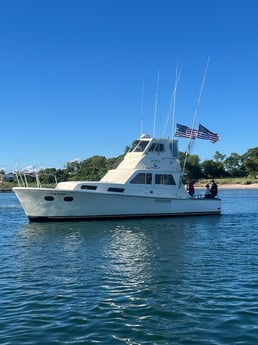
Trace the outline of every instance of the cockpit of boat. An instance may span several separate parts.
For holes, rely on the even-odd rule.
[[[130,147],[129,152],[138,152],[136,153],[147,151],[144,153],[153,152],[160,153],[166,151],[166,147],[165,143],[169,142],[169,150],[171,155],[172,153],[172,157],[177,158],[179,154],[178,153],[178,147],[177,142],[178,141],[165,139],[161,140],[154,140],[148,136],[146,136],[142,139],[138,139],[133,141],[131,148]]]

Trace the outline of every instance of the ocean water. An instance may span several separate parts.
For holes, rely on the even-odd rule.
[[[173,344],[257,345],[258,329],[258,190],[221,190],[220,195],[223,200],[221,216],[185,217],[154,219],[55,223],[28,223],[26,218],[14,194],[0,194],[0,345],[59,344]]]

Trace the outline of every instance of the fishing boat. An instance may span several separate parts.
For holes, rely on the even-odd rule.
[[[119,165],[114,169],[108,171],[100,181],[74,181],[60,182],[53,188],[42,188],[39,183],[37,187],[30,187],[26,185],[13,188],[30,222],[105,219],[124,218],[158,217],[208,215],[221,215],[221,201],[219,197],[205,199],[204,195],[190,196],[183,183],[183,171],[179,157],[178,141],[174,139],[152,137],[148,135],[141,135],[139,139],[135,140]]]

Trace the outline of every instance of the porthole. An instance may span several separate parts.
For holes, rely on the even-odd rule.
[[[53,201],[54,199],[54,197],[52,196],[46,196],[43,198],[47,201]]]
[[[69,202],[73,201],[73,197],[66,196],[68,197],[64,197],[64,201]]]

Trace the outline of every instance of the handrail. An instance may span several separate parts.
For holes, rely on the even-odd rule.
[[[55,177],[54,178],[56,186],[57,184],[57,180],[56,175],[52,174],[31,172],[25,171],[15,171],[15,174],[17,181],[19,187],[24,187],[28,188],[29,186],[28,180],[27,177],[35,178],[37,186],[37,188],[41,188],[40,176],[42,175]]]

